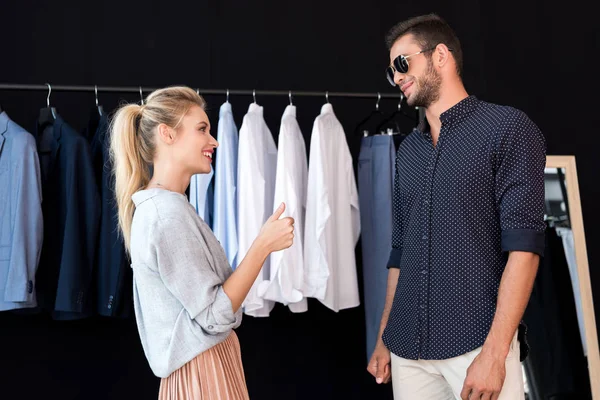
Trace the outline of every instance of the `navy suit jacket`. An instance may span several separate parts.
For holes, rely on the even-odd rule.
[[[90,147],[85,138],[57,116],[55,120],[38,127],[36,137],[42,175],[44,230],[44,240],[40,263],[37,273],[38,305],[44,309],[52,311],[55,319],[76,319],[90,315],[94,301],[91,294],[95,255],[100,215],[100,202],[92,162]]]
[[[97,129],[91,141],[92,156],[101,202],[101,217],[96,260],[96,310],[101,316],[126,317],[131,314],[132,304],[132,272],[129,259],[126,253],[124,243],[118,229],[118,213],[114,189],[114,179],[112,171],[112,165],[109,155],[109,124],[105,113],[98,121],[91,121],[90,126],[97,125]]]

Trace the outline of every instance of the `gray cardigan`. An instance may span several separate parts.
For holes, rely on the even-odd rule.
[[[234,314],[230,300],[223,290],[222,284],[231,275],[232,271],[222,247],[206,223],[198,216],[185,195],[161,189],[150,189],[137,192],[132,197],[136,207],[131,230],[131,256],[134,275],[134,304],[137,324],[144,352],[155,375],[159,377],[166,377],[204,351],[225,340],[233,328],[237,328],[241,322],[242,310]]]

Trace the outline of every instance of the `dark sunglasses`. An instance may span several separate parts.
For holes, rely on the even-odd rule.
[[[435,47],[428,49],[419,51],[419,52],[408,55],[400,55],[394,59],[392,64],[386,68],[386,75],[389,82],[393,87],[397,86],[394,80],[394,76],[396,71],[400,73],[407,73],[409,68],[408,58],[430,51],[435,49]]]

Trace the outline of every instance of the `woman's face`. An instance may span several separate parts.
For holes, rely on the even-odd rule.
[[[184,170],[191,174],[209,173],[215,148],[218,147],[218,143],[210,132],[211,127],[206,113],[200,106],[193,106],[183,118],[177,131],[176,135],[176,139],[173,144],[173,153],[176,162],[183,166]]]

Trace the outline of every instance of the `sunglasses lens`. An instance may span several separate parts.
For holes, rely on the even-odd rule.
[[[398,56],[394,61],[394,66],[398,72],[402,73],[406,73],[408,70],[408,63],[407,59],[403,56]]]
[[[388,66],[386,69],[386,76],[388,81],[391,85],[395,87],[396,85],[396,83],[394,81],[394,70],[393,68]]]

